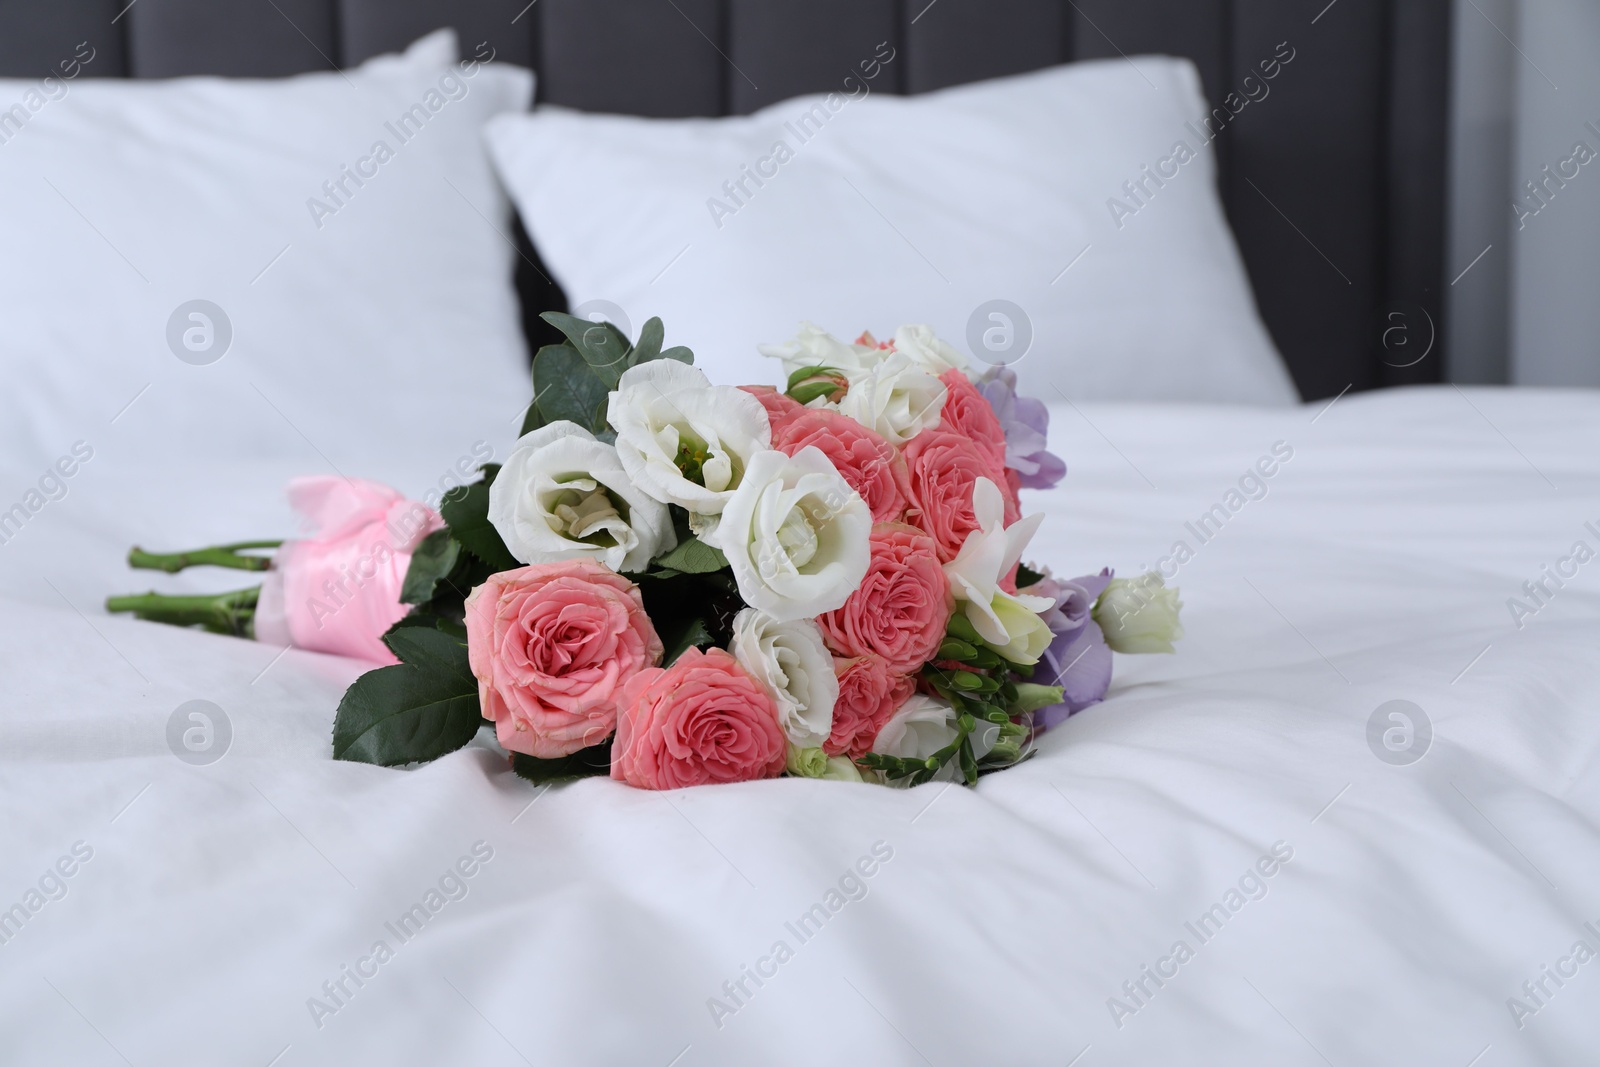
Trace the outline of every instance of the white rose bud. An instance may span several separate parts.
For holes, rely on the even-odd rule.
[[[559,420],[521,437],[490,488],[488,517],[513,556],[525,564],[554,562],[588,556],[616,571],[642,572],[652,558],[676,546],[676,538],[667,507],[641,492],[627,476],[615,449],[573,422]]]
[[[1116,653],[1170,653],[1174,651],[1174,642],[1184,635],[1179,616],[1182,606],[1178,589],[1167,589],[1160,574],[1152,571],[1134,579],[1112,579],[1093,608],[1092,617],[1100,626],[1107,643]]]
[[[810,618],[781,623],[757,609],[745,608],[734,617],[730,651],[747,672],[768,691],[777,705],[780,723],[792,746],[801,749],[818,749],[831,733],[833,713],[838,694],[838,681],[819,626]]]
[[[819,449],[809,446],[791,457],[772,450],[757,453],[749,462],[742,481],[725,506],[716,526],[701,535],[727,556],[743,601],[779,622],[813,617],[841,607],[865,577],[870,557],[869,538],[872,520],[866,505]]]
[[[741,481],[751,457],[770,447],[770,422],[759,400],[737,388],[712,385],[701,370],[666,358],[644,363],[625,371],[608,401],[607,418],[617,434],[616,450],[625,471],[644,493],[663,503],[676,504],[697,515],[719,515]]]

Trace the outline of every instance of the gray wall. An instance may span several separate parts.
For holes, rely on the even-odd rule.
[[[1456,281],[1447,290],[1448,378],[1457,382],[1600,386],[1600,59],[1600,4],[1593,0],[1456,0],[1447,275]],[[1580,141],[1598,155],[1587,165],[1567,165],[1567,178],[1557,172]],[[1543,182],[1543,204],[1528,193],[1528,181]]]
[[[1447,282],[1455,280],[1446,290],[1447,379],[1464,383],[1502,383],[1508,381],[1509,363],[1510,212],[1507,205],[1510,176],[1515,52],[1494,25],[1515,33],[1517,0],[1456,0],[1454,18],[1449,230],[1445,257]]]
[[[1600,58],[1600,4],[1594,0],[1521,0],[1519,34],[1514,34],[1523,53],[1514,63],[1516,112],[1512,152],[1512,197],[1520,197],[1524,211],[1540,210],[1521,219],[1508,209],[1513,249],[1510,293],[1511,377],[1516,384],[1600,386]],[[1559,173],[1580,141],[1595,156],[1587,165],[1567,164],[1568,179]],[[1543,207],[1526,193],[1524,182],[1545,182]]]

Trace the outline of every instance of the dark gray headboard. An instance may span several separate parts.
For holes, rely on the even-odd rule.
[[[0,0],[0,76],[40,77],[87,39],[98,51],[92,75],[160,77],[199,73],[268,76],[346,65],[400,47],[440,25],[455,25],[467,51],[486,40],[500,58],[538,71],[540,99],[578,108],[660,116],[739,114],[805,91],[833,88],[867,47],[888,39],[904,58],[884,69],[892,90],[912,93],[1076,59],[1156,52],[1188,56],[1198,64],[1211,100],[1219,105],[1286,42],[1296,58],[1270,85],[1270,96],[1239,111],[1218,138],[1221,190],[1266,322],[1307,399],[1383,385],[1440,379],[1442,314],[1449,0],[532,0]],[[523,292],[535,311],[562,300],[533,270],[523,269]],[[1429,356],[1409,364],[1432,338]]]

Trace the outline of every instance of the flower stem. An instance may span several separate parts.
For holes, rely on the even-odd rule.
[[[159,570],[168,573],[176,573],[189,567],[205,565],[252,571],[263,571],[270,568],[271,557],[239,554],[246,550],[275,549],[281,545],[282,541],[253,541],[213,546],[184,552],[165,554],[150,553],[136,546],[131,549],[128,556],[128,563],[131,568]]]
[[[253,620],[260,592],[259,586],[219,594],[171,596],[153,592],[108,598],[105,606],[109,613],[132,613],[136,618],[185,627],[198,626],[210,632],[239,637],[253,637]]]

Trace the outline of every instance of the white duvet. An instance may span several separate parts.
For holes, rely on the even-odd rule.
[[[97,603],[108,592],[230,586],[238,576],[151,576],[122,569],[129,542],[160,548],[290,532],[278,488],[289,475],[324,469],[304,453],[208,467],[202,451],[156,470],[120,459],[115,433],[0,550],[0,910],[0,1060],[7,1064],[924,1064],[1470,1064],[1584,1064],[1600,1055],[1600,797],[1600,541],[1600,394],[1441,388],[1362,395],[1286,411],[1091,405],[1053,408],[1052,444],[1071,468],[1060,489],[1030,497],[1049,516],[1029,555],[1061,572],[1176,567],[1188,634],[1173,657],[1120,657],[1109,698],[1044,736],[1037,759],[968,790],[935,785],[907,791],[788,780],[655,794],[596,779],[543,790],[516,778],[489,748],[471,748],[417,771],[386,770],[328,759],[332,710],[358,663],[104,616]],[[191,766],[168,748],[168,719],[196,698],[223,708],[232,738],[218,762]],[[362,464],[358,447],[337,445],[340,467],[424,492],[470,442],[413,442],[415,461]],[[70,442],[6,442],[0,510],[19,500]],[[1408,719],[1370,718],[1394,700],[1411,702]],[[1278,445],[1271,478],[1246,477]]]

